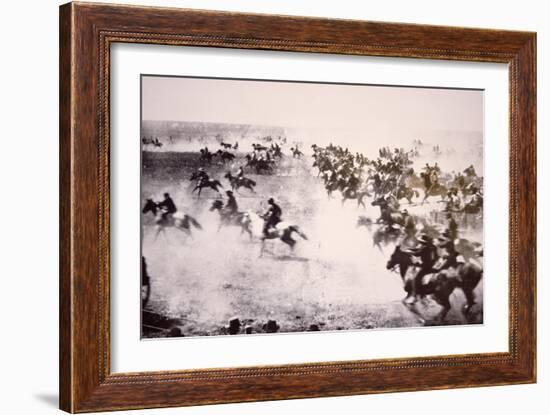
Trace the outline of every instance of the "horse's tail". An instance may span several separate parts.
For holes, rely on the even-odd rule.
[[[300,228],[298,226],[294,225],[289,227],[291,228],[290,229],[295,232],[301,237],[305,240],[308,240],[308,238],[306,234],[302,232]]]
[[[215,185],[223,188],[223,187],[222,183],[218,180],[214,180],[211,182]]]
[[[249,179],[249,184],[250,182],[251,186],[256,186],[257,183],[255,183],[257,182],[251,179]]]
[[[192,217],[188,215],[187,216],[187,217],[190,223],[196,228],[200,230],[203,230],[203,228],[197,220]]]

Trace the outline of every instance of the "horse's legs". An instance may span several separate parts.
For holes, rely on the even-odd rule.
[[[403,300],[402,302],[408,310],[416,316],[421,324],[425,324],[426,321],[425,318],[416,307],[415,303],[408,303]],[[410,295],[406,297],[408,298],[411,296]]]
[[[467,302],[464,306],[462,311],[465,316],[468,315],[472,306],[475,305],[475,296],[473,290],[468,287],[469,288],[463,288],[463,291],[465,295]]]
[[[451,308],[451,304],[450,303],[449,298],[446,298],[442,300],[443,302],[442,307],[443,305],[443,309],[439,315],[439,321],[442,322],[444,321],[447,315]]]

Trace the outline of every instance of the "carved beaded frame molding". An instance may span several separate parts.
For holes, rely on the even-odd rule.
[[[536,33],[310,18],[78,3],[70,3],[60,7],[60,408],[70,412],[82,412],[327,396],[524,383],[535,382],[536,376],[536,74]],[[509,67],[509,131],[510,188],[509,247],[509,352],[413,358],[295,364],[291,365],[137,373],[110,373],[109,301],[110,226],[109,215],[109,90],[110,45],[116,42],[233,48],[508,63]]]

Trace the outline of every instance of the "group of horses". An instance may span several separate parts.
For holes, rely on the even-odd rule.
[[[418,248],[420,235],[426,235],[430,240],[437,241],[446,241],[448,237],[442,230],[442,226],[431,222],[427,217],[411,215],[407,212],[396,209],[382,197],[373,201],[371,205],[380,207],[380,218],[375,221],[363,215],[359,216],[357,222],[357,227],[365,227],[372,233],[373,245],[378,247],[382,253],[382,247],[389,245],[394,245],[394,250],[387,263],[387,270],[398,270],[407,294],[402,302],[422,320],[426,319],[410,300],[413,295],[413,279],[422,264],[417,261],[411,250]],[[440,271],[436,265],[431,273],[424,279],[416,291],[416,295],[422,299],[432,297],[442,308],[435,321],[443,322],[451,308],[449,297],[457,287],[464,292],[466,303],[462,310],[464,315],[469,321],[472,317],[471,310],[475,303],[475,296],[474,291],[482,277],[483,270],[481,264],[481,259],[483,252],[481,244],[456,235],[452,242],[456,253],[461,256],[461,260],[454,266]],[[452,213],[447,213],[450,228],[455,229],[450,233],[455,233],[458,228]],[[438,265],[444,264],[446,255],[452,254],[448,252],[440,255]],[[445,251],[444,243],[441,242],[438,251]]]
[[[201,164],[205,164],[209,165],[213,163],[215,157],[218,157],[220,162],[225,165],[227,162],[231,162],[237,157],[232,153],[225,148],[221,148],[214,152],[210,151],[206,145],[205,147],[200,149],[199,152],[200,153],[199,160]],[[226,144],[222,142],[221,145]]]
[[[277,143],[272,143],[268,146],[256,143],[252,143],[253,151],[245,156],[246,159],[245,168],[249,168],[257,174],[272,174],[277,160],[283,159],[283,154],[281,146]]]
[[[235,226],[241,229],[241,234],[247,234],[252,241],[256,236],[262,243],[260,255],[266,250],[265,241],[272,239],[279,239],[293,250],[297,241],[293,237],[295,233],[303,239],[307,239],[306,235],[297,225],[284,222],[280,222],[266,232],[262,231],[265,218],[260,214],[251,210],[234,212],[228,209],[222,199],[222,191],[225,187],[220,180],[213,178],[202,168],[192,173],[188,180],[194,183],[191,194],[197,193],[198,200],[203,190],[209,189],[217,193],[217,197],[209,208],[210,212],[218,212],[219,216],[218,232],[224,226]],[[192,229],[204,229],[197,220],[188,214],[179,211],[173,214],[168,215],[159,208],[160,203],[155,202],[152,198],[147,198],[142,211],[144,214],[151,213],[155,218],[155,240],[167,228],[173,227],[181,231],[188,237],[193,237]],[[249,153],[245,159],[249,162],[253,160],[260,164],[268,158],[270,159],[270,171],[275,157],[283,158],[282,149],[278,143],[271,143],[270,147],[264,147],[258,144],[253,144],[254,159]],[[229,182],[229,186],[234,193],[242,189],[255,193],[256,181],[241,174],[237,175],[227,170],[223,177]],[[200,150],[201,158],[206,154],[212,154],[207,147]],[[255,168],[256,174],[259,168]],[[248,163],[242,167],[246,167]]]
[[[395,248],[387,263],[387,270],[398,270],[408,299],[412,291],[412,278],[419,266],[409,249],[417,246],[420,233],[436,238],[441,235],[441,228],[424,217],[413,217],[399,209],[400,198],[410,201],[419,195],[410,179],[414,177],[426,185],[425,176],[415,177],[411,167],[410,154],[402,150],[386,151],[377,160],[371,161],[361,154],[336,146],[320,147],[313,145],[313,166],[318,168],[318,175],[322,180],[329,196],[337,190],[342,194],[342,203],[349,199],[355,199],[358,206],[365,206],[365,198],[374,197],[370,205],[380,207],[381,217],[376,221],[360,215],[356,226],[377,227],[372,236],[374,245],[381,249],[385,246],[393,244]],[[453,267],[439,272],[435,270],[415,292],[421,298],[432,297],[442,308],[436,320],[443,322],[451,307],[449,297],[457,287],[465,293],[466,303],[463,310],[465,317],[470,319],[470,312],[475,302],[474,290],[482,276],[482,267],[475,262],[479,257],[479,246],[463,238],[456,241],[462,248],[464,261]],[[278,239],[293,250],[296,244],[295,234],[307,241],[307,236],[300,227],[283,221],[267,232],[262,231],[264,220],[262,214],[251,210],[235,211],[228,209],[221,196],[221,191],[224,187],[220,180],[201,177],[197,171],[189,179],[196,184],[192,192],[198,191],[198,198],[203,188],[210,188],[219,195],[211,204],[208,210],[219,214],[218,233],[222,227],[236,227],[253,242],[256,238],[261,241],[260,257],[265,253],[265,240]],[[142,212],[155,214],[156,236],[167,227],[174,227],[184,232],[188,236],[192,236],[192,229],[203,229],[198,221],[186,213],[178,212],[172,215],[163,215],[156,202],[148,198]],[[247,190],[254,193],[257,182],[241,174],[237,175],[227,170],[224,176],[232,191]],[[269,147],[254,144],[252,154],[248,154],[246,168],[253,159],[257,163],[261,160],[267,161],[266,152],[271,152],[270,160],[276,159],[273,154],[278,146],[272,143]],[[479,182],[474,172],[468,171],[464,176],[469,178],[459,190],[467,194],[468,183]],[[415,307],[408,305],[409,309],[423,319],[422,315]],[[429,190],[434,184],[427,185],[425,199],[431,195]],[[260,173],[263,169],[254,168],[255,173]],[[202,158],[207,151],[206,147],[201,153]],[[431,181],[434,176],[426,173]],[[362,178],[365,171],[368,179]],[[443,200],[446,192],[440,194]],[[281,152],[277,157],[284,157]]]
[[[358,216],[357,227],[365,226],[372,234],[373,245],[381,249],[390,244],[396,247],[388,262],[387,268],[392,270],[398,266],[406,294],[404,302],[414,313],[423,318],[416,307],[409,304],[412,293],[412,280],[420,265],[416,263],[410,249],[418,247],[418,237],[422,234],[437,241],[442,235],[441,224],[433,222],[430,217],[411,215],[400,207],[400,201],[405,198],[410,204],[420,195],[418,190],[425,190],[421,205],[431,196],[438,195],[443,203],[441,209],[449,220],[458,214],[475,214],[478,220],[483,207],[483,199],[481,194],[482,178],[478,177],[472,165],[459,174],[444,175],[436,164],[425,168],[418,178],[412,167],[414,152],[397,149],[381,148],[377,159],[372,161],[358,153],[353,154],[348,149],[332,145],[325,147],[313,146],[313,167],[318,168],[318,176],[322,177],[329,199],[336,190],[342,195],[342,204],[349,199],[356,199],[358,207],[366,207],[365,198],[372,197],[371,206],[380,207],[380,218],[375,220],[363,215]],[[479,259],[482,255],[481,244],[459,237],[454,242],[463,260],[455,266],[441,271],[434,270],[415,293],[421,298],[432,297],[442,308],[436,320],[442,322],[451,308],[449,298],[455,288],[461,288],[467,300],[463,310],[466,319],[472,318],[470,312],[475,302],[474,290],[483,275]]]

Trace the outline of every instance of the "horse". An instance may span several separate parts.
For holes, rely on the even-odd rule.
[[[429,196],[435,196],[439,195],[442,201],[447,194],[448,188],[444,185],[439,182],[440,181],[432,182],[429,173],[422,172],[421,177],[423,178],[425,190],[425,194],[422,203],[423,205]]]
[[[409,203],[410,204],[412,204],[412,198],[415,197],[419,197],[419,192],[415,189],[412,188],[405,185],[401,185],[398,189],[397,191],[396,198],[398,201],[402,199],[406,199]]]
[[[203,188],[209,188],[217,192],[221,195],[219,188],[224,188],[220,181],[216,180],[203,178],[203,179],[199,180],[195,187],[193,188],[192,193],[198,190],[198,198],[200,198],[200,195]],[[190,176],[190,181],[196,180],[200,177],[196,171]]]
[[[346,181],[342,178],[334,180],[326,179],[325,180],[325,190],[326,188],[328,198],[331,199],[332,197],[332,193],[337,190],[344,188],[346,184]]]
[[[299,227],[295,225],[290,225],[284,222],[280,222],[273,228],[267,231],[267,233],[262,235],[262,245],[260,254],[260,258],[262,256],[265,250],[265,241],[272,239],[280,239],[284,243],[290,247],[291,251],[293,251],[297,242],[294,238],[292,238],[293,233],[297,233],[303,240],[308,240],[307,235],[301,231]]]
[[[244,187],[252,191],[253,192],[255,192],[254,187],[256,186],[256,182],[254,180],[244,177],[240,177],[234,176],[229,172],[227,172],[224,176],[230,183],[231,187],[233,191],[238,191],[239,187]]]
[[[166,228],[173,227],[185,233],[187,237],[192,237],[192,227],[201,230],[203,229],[199,222],[189,215],[178,212],[171,215],[164,215],[163,211],[159,209],[158,204],[151,199],[147,199],[142,212],[144,214],[151,212],[155,218],[155,226],[156,230],[155,237],[155,241],[162,231],[164,233]]]
[[[269,229],[266,233],[262,233],[261,238],[262,245],[261,243],[260,257],[262,257],[266,249],[265,248],[266,240],[274,240],[279,239],[288,246],[293,253],[297,241],[292,237],[294,233],[298,234],[303,240],[308,240],[307,235],[296,225],[281,221],[274,227]],[[262,227],[263,223],[262,217],[255,213],[249,212],[249,216],[253,226],[256,228]]]
[[[230,162],[234,160],[235,159],[235,155],[227,151],[223,150],[219,149],[216,154],[219,156],[223,164],[224,164],[229,161]]]
[[[153,139],[153,138],[149,139],[145,138],[142,138],[142,141],[143,145],[151,145],[155,147],[161,148],[163,145],[163,143],[158,140],[158,138]]]
[[[298,146],[294,147],[296,148],[292,147],[290,149],[292,153],[293,157],[293,158],[297,158],[300,159],[304,154],[298,148]]]
[[[462,308],[463,315],[468,319],[471,308],[476,304],[474,290],[482,278],[482,268],[470,262],[462,262],[455,267],[449,268],[442,271],[433,270],[434,272],[428,275],[428,279],[421,282],[420,286],[417,287],[416,294],[421,297],[433,296],[434,300],[443,307],[436,319],[443,322],[451,308],[449,297],[456,288],[462,289],[466,298],[466,303]],[[402,249],[398,244],[386,265],[387,270],[392,270],[399,266],[399,273],[404,284],[404,290],[408,293],[402,303],[407,304],[407,300],[412,296],[413,288],[413,279],[406,276],[409,269],[416,266],[413,260],[412,254]],[[423,316],[416,310],[410,307],[411,311],[424,320]]]
[[[370,197],[371,195],[368,191],[364,190],[359,191],[355,191],[349,188],[343,191],[342,192],[342,205],[344,205],[345,201],[348,200],[356,199],[357,201],[357,207],[362,206],[365,208],[367,207],[363,201],[364,197]]]
[[[218,228],[218,232],[224,226],[236,226],[241,228],[241,233],[247,233],[252,240],[253,236],[251,224],[252,226],[252,222],[250,218],[250,214],[247,212],[237,212],[233,214],[223,209],[223,201],[219,200],[215,200],[209,210],[212,212],[217,210],[220,216],[220,220]]]
[[[272,144],[271,148],[273,152],[273,156],[274,158],[277,157],[280,159],[283,157],[283,154],[281,149],[279,145],[274,145]]]
[[[203,188],[209,188],[221,194],[219,188],[223,188],[223,186],[220,181],[216,180],[209,179],[205,180],[201,180],[195,187],[192,191],[193,194],[197,189],[198,191],[198,196],[200,199],[200,195]]]
[[[212,164],[213,156],[214,158],[215,154],[205,150],[206,149],[201,149],[200,152],[201,154],[199,158],[199,162],[202,163]]]

